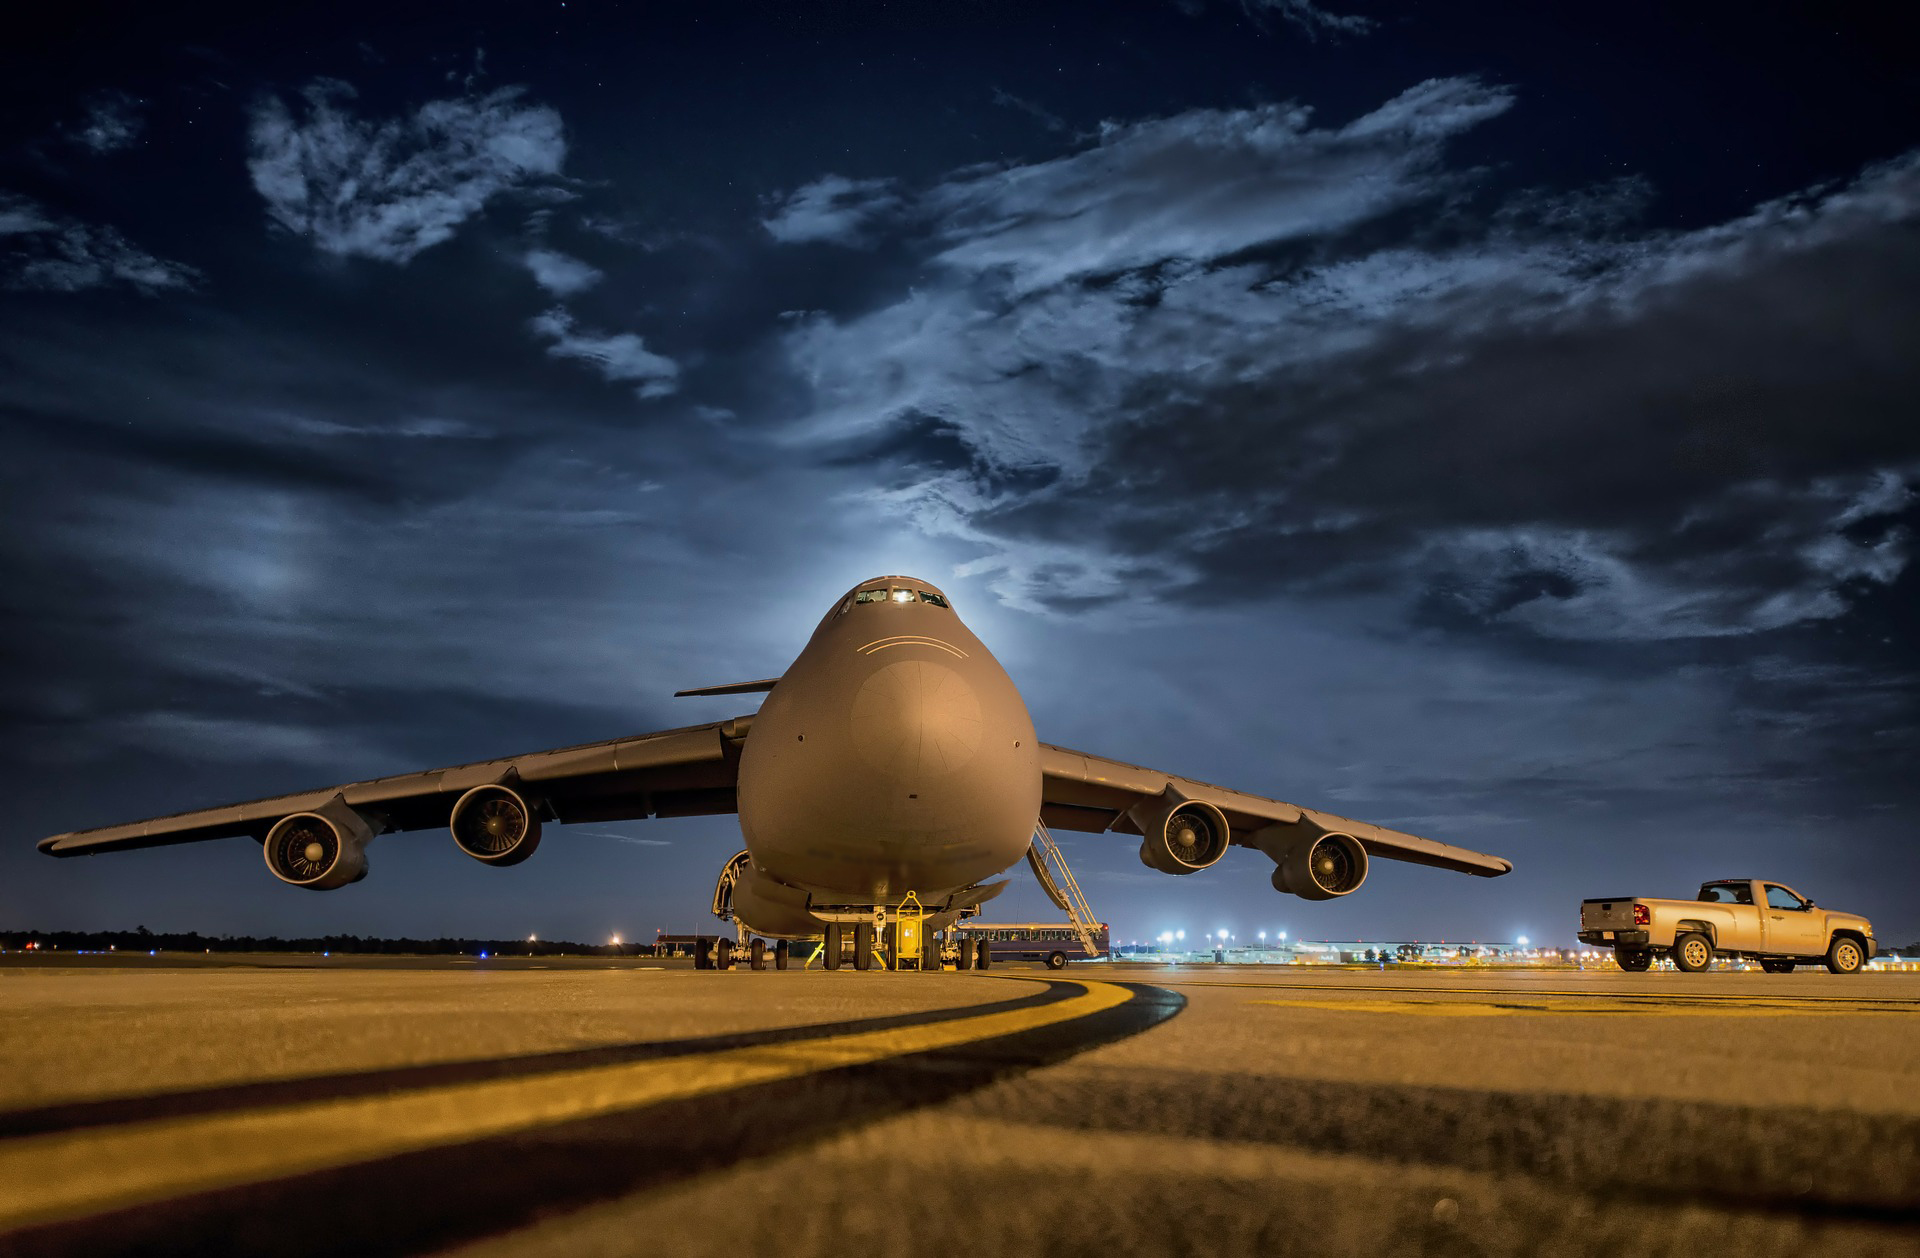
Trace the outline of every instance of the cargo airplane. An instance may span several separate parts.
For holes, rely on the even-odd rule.
[[[1138,837],[1142,863],[1167,875],[1190,875],[1211,867],[1236,843],[1270,855],[1275,889],[1314,901],[1344,896],[1360,888],[1375,857],[1489,877],[1510,872],[1504,859],[1275,800],[1043,743],[1011,678],[930,581],[890,575],[861,582],[831,607],[791,666],[778,678],[678,692],[682,695],[767,694],[757,713],[702,725],[360,782],[49,837],[39,849],[59,858],[247,835],[262,845],[266,866],[283,883],[314,890],[338,889],[367,875],[369,842],[379,833],[448,827],[459,850],[488,866],[514,866],[535,852],[546,824],[736,813],[746,848],[723,868],[714,903],[745,931],[782,941],[825,937],[834,945],[848,924],[870,950],[873,932],[910,891],[928,909],[927,930],[942,930],[1005,887],[994,879],[1028,854],[1038,826]]]

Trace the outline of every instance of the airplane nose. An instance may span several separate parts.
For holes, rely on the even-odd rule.
[[[851,716],[851,734],[856,751],[871,768],[897,781],[926,781],[955,773],[973,759],[982,742],[983,724],[978,695],[958,672],[942,664],[921,660],[900,660],[873,673],[856,693]]]

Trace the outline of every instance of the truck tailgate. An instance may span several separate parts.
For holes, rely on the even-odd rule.
[[[1632,909],[1635,897],[1618,897],[1609,899],[1590,899],[1582,901],[1581,912],[1581,929],[1586,930],[1614,930],[1632,928],[1634,924]]]

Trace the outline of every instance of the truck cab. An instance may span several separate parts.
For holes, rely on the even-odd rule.
[[[1644,972],[1660,955],[1671,958],[1676,968],[1693,973],[1709,968],[1715,956],[1755,958],[1767,972],[1790,972],[1798,963],[1823,962],[1834,973],[1855,973],[1876,950],[1870,922],[1858,915],[1827,910],[1784,884],[1762,879],[1724,879],[1705,883],[1692,901],[1635,897],[1605,897],[1582,901],[1580,939],[1583,943],[1612,947],[1622,970]]]

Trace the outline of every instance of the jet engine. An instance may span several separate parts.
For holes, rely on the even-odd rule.
[[[502,867],[516,865],[527,859],[538,847],[542,831],[540,818],[536,809],[523,795],[505,784],[477,786],[462,795],[451,810],[449,826],[457,845],[464,853],[485,864]]]
[[[1349,894],[1362,886],[1368,871],[1368,855],[1357,838],[1344,833],[1329,831],[1301,837],[1278,856],[1271,882],[1276,890],[1312,901],[1328,900]]]
[[[1161,799],[1135,806],[1128,814],[1144,835],[1139,856],[1144,865],[1167,874],[1186,875],[1208,867],[1220,861],[1230,843],[1230,827],[1222,811],[1211,803],[1190,799],[1169,786]]]
[[[283,882],[308,889],[331,890],[360,880],[369,871],[365,848],[376,832],[374,824],[336,797],[315,811],[293,814],[276,823],[267,835],[262,848],[268,869]]]

